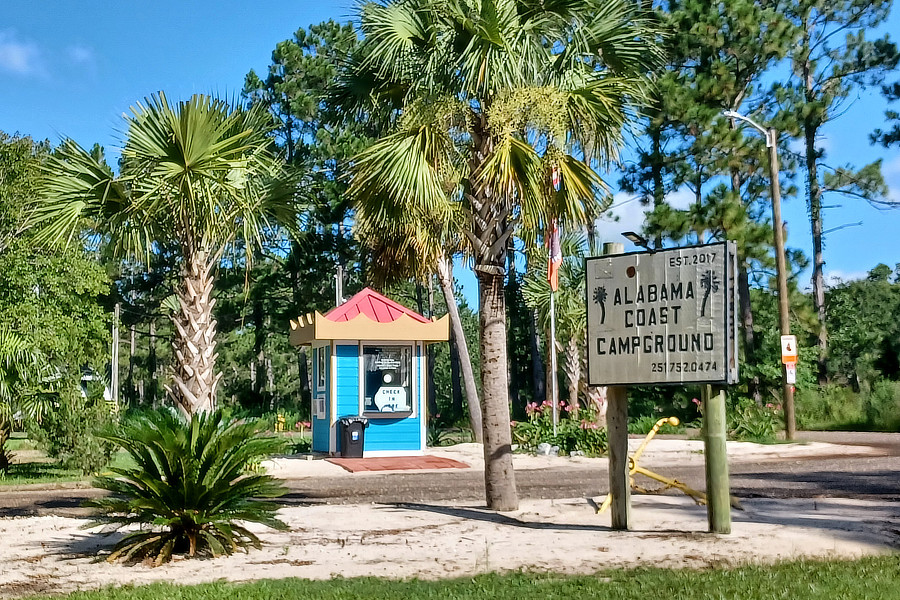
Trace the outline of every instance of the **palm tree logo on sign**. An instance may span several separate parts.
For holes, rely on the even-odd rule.
[[[607,298],[607,294],[606,290],[604,286],[598,286],[594,291],[593,298],[595,302],[599,305],[601,311],[600,318],[600,325],[605,324],[606,317],[606,313],[605,302]]]
[[[719,290],[720,282],[717,274],[710,270],[705,271],[701,277],[700,284],[704,290],[704,294],[701,307],[701,317],[705,317],[707,304],[708,299],[711,293],[717,293]]]

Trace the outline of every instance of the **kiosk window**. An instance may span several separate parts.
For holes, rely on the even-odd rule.
[[[364,370],[364,413],[408,413],[412,411],[412,389],[411,384],[412,362],[412,348],[408,346],[363,346]]]
[[[316,388],[319,390],[324,390],[326,386],[327,359],[325,346],[315,349],[316,361],[316,369],[317,377]]]

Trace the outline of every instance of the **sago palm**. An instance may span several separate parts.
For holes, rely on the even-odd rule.
[[[115,475],[96,478],[95,486],[112,492],[111,496],[86,503],[97,510],[96,524],[113,525],[113,530],[138,525],[139,529],[128,533],[113,549],[108,561],[150,559],[157,565],[169,560],[174,553],[221,555],[250,547],[260,547],[260,539],[241,523],[253,522],[283,530],[287,526],[275,517],[276,504],[266,500],[283,495],[286,491],[279,481],[267,475],[245,473],[246,466],[284,448],[284,439],[259,435],[259,428],[253,423],[224,423],[220,411],[195,414],[189,419],[167,411],[152,412],[127,422],[118,433],[107,433],[102,436],[125,450],[135,462],[134,468],[110,468]]]
[[[216,370],[216,323],[212,314],[215,300],[212,296],[217,266],[236,240],[242,241],[246,260],[277,223],[292,223],[294,213],[290,204],[291,191],[282,178],[282,163],[270,150],[265,114],[256,110],[243,110],[218,99],[198,94],[173,106],[161,92],[132,108],[123,147],[120,176],[116,177],[75,142],[67,139],[48,162],[42,198],[36,209],[36,219],[46,225],[42,238],[57,241],[75,240],[86,227],[106,241],[116,255],[148,263],[160,243],[173,244],[180,250],[181,286],[177,292],[180,310],[174,314],[176,367],[170,393],[186,414],[214,409],[219,374]]]
[[[588,215],[597,214],[604,183],[583,157],[614,158],[631,109],[645,100],[648,84],[646,77],[660,57],[652,24],[629,2],[618,0],[398,0],[363,4],[360,25],[365,38],[359,55],[350,63],[333,98],[347,110],[382,122],[387,134],[357,158],[351,192],[382,224],[443,213],[455,202],[479,281],[486,500],[493,509],[512,510],[518,505],[510,447],[506,326],[504,287],[508,241],[518,225],[531,232],[545,231],[552,219],[583,224]],[[558,191],[551,184],[554,169],[562,176]]]

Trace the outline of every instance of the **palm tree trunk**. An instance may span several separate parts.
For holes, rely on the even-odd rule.
[[[447,305],[454,336],[459,354],[460,367],[462,371],[471,428],[476,442],[483,443],[482,412],[477,390],[474,372],[453,288],[451,265],[447,257],[441,256],[438,261],[437,268],[439,282]]]
[[[150,404],[153,408],[157,408],[157,404],[159,393],[158,371],[156,345],[156,328],[155,319],[151,319],[149,325],[148,369],[150,378],[149,395]]]
[[[531,359],[532,372],[533,402],[544,399],[546,392],[546,387],[545,368],[540,348],[540,340],[539,331],[537,326],[538,316],[537,309],[531,312],[529,320],[529,343]]]
[[[177,404],[187,415],[214,410],[216,406],[216,388],[222,375],[215,370],[216,355],[215,348],[216,321],[212,317],[212,310],[216,301],[211,297],[214,285],[213,264],[201,251],[192,256],[185,266],[183,286],[177,293],[181,310],[172,317],[175,328],[175,338],[173,345],[176,358],[175,372],[172,386],[166,388]]]
[[[511,325],[516,314],[518,289],[517,274],[514,249],[512,245],[512,236],[507,242],[507,265],[506,288],[506,307],[513,307],[512,315],[507,311],[510,326],[508,330],[507,348],[508,370],[508,386],[511,410],[511,414],[521,419],[525,419],[525,405],[520,399],[519,361],[515,350],[517,341],[515,334],[515,328]]]
[[[499,511],[509,511],[518,509],[518,502],[512,458],[506,346],[506,314],[504,280],[503,274],[479,272],[480,309],[482,374],[482,389],[484,404],[483,424],[484,434],[485,486],[488,508]]]
[[[302,250],[298,242],[292,240],[290,254],[286,263],[289,274],[291,285],[291,291],[293,304],[292,311],[298,314],[302,312],[299,308],[303,305],[303,300],[299,286],[299,272],[298,257]],[[309,375],[309,370],[307,364],[307,353],[305,347],[301,347],[299,351],[296,355],[297,363],[297,373],[300,381],[299,400],[302,402],[311,402],[311,391]],[[292,161],[289,155],[288,162]]]
[[[6,473],[9,467],[12,459],[12,454],[6,447],[6,445],[11,436],[12,425],[11,420],[3,416],[0,416],[0,473]]]
[[[454,423],[463,415],[463,396],[461,370],[459,351],[455,332],[451,326],[451,333],[449,341],[450,359],[451,406],[451,418]]]
[[[581,358],[582,352],[576,337],[572,336],[568,341],[566,345],[564,354],[565,358],[565,368],[568,386],[569,400],[569,405],[571,408],[571,415],[577,418],[579,407],[579,393],[581,378]]]
[[[439,411],[437,400],[435,381],[435,346],[432,344],[426,347],[427,361],[427,383],[426,387],[428,414],[434,416],[438,415]],[[433,319],[435,311],[434,302],[433,277],[429,274],[428,285],[428,317]]]
[[[749,276],[746,261],[742,261],[739,269],[738,280],[738,294],[745,354],[744,359],[748,364],[755,364],[756,346],[754,327],[754,320],[750,298]],[[755,375],[748,380],[748,394],[759,406],[763,403],[759,376]]]
[[[481,367],[486,500],[489,508],[499,511],[517,510],[518,502],[512,458],[507,355],[507,321],[505,297],[506,241],[512,232],[508,224],[509,210],[496,196],[497,190],[485,185],[476,195],[470,195],[472,226],[467,234],[474,246],[475,270],[478,278],[480,303],[479,310],[481,340]],[[477,115],[472,132],[475,151],[470,162],[472,172],[477,173],[493,149],[485,114]]]
[[[532,374],[532,400],[535,402],[543,401],[546,393],[546,389],[545,368],[540,348],[540,337],[537,325],[539,318],[538,311],[533,309],[529,317],[528,332]],[[526,260],[525,271],[528,272],[529,267],[527,255],[526,253]]]

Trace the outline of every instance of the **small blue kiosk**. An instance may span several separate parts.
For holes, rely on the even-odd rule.
[[[424,454],[426,441],[426,344],[447,341],[449,337],[449,323],[447,315],[437,320],[431,320],[367,288],[324,315],[317,311],[291,322],[290,342],[295,346],[310,346],[312,350],[312,451],[335,455],[341,452],[337,422],[342,417],[359,415],[368,419],[363,448],[364,457],[411,456]]]

